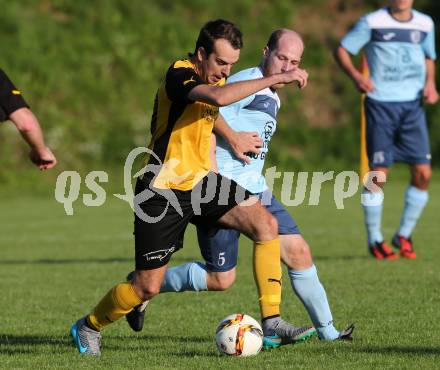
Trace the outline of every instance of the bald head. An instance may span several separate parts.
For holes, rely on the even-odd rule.
[[[300,35],[295,31],[287,29],[278,29],[272,33],[265,48],[263,50],[263,57],[261,65],[264,76],[268,76],[288,71],[299,67],[304,49],[304,44]],[[271,87],[271,88],[276,90],[284,86],[283,84],[279,84]]]
[[[289,29],[283,28],[274,31],[270,36],[267,43],[267,47],[270,52],[280,47],[281,42],[283,44],[289,43],[287,44],[293,45],[301,51],[301,54],[304,49],[304,43],[301,36],[296,32]]]

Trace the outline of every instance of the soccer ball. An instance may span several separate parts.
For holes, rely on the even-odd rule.
[[[218,350],[222,354],[233,356],[253,356],[259,353],[263,344],[263,332],[259,323],[249,315],[241,314],[232,314],[223,319],[219,324],[216,331],[216,342]]]

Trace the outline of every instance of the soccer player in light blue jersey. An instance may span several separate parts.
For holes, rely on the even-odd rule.
[[[431,158],[427,126],[423,103],[434,104],[439,100],[435,84],[435,63],[436,55],[434,39],[434,23],[430,17],[413,9],[413,0],[390,0],[388,6],[362,17],[341,41],[340,45],[335,52],[336,59],[343,69],[351,78],[359,90],[367,95],[365,101],[367,151],[370,170],[379,172],[373,176],[373,181],[377,186],[375,191],[364,190],[362,197],[369,251],[375,258],[393,260],[400,256],[412,259],[416,258],[411,236],[418,220],[428,200],[428,186],[431,175]],[[407,163],[410,168],[411,180],[405,194],[404,209],[399,226],[392,239],[392,245],[400,250],[398,255],[385,243],[381,228],[381,220],[383,204],[383,195],[382,191],[389,168],[395,162]],[[363,48],[368,63],[369,77],[364,76],[353,65],[350,54],[356,55]]]
[[[270,140],[275,132],[277,124],[277,114],[280,108],[280,101],[277,91],[285,85],[280,84],[262,90],[234,104],[220,108],[221,117],[216,123],[215,129],[217,134],[216,159],[219,173],[234,180],[261,200],[261,201],[277,220],[281,246],[281,258],[287,266],[292,288],[304,305],[321,340],[351,339],[354,326],[350,326],[341,332],[334,327],[332,315],[324,288],[320,282],[307,242],[301,235],[297,225],[288,212],[276,199],[269,190],[262,172]],[[181,292],[186,291],[225,290],[234,283],[238,252],[239,231],[229,229],[220,229],[213,235],[209,235],[203,228],[197,228],[199,244],[205,263],[192,262],[168,269],[160,292]],[[297,70],[299,77],[299,87],[305,87],[308,76],[307,72],[299,67],[304,48],[302,39],[295,31],[280,29],[273,33],[264,49],[262,61],[259,66],[241,71],[228,79],[228,83],[257,79],[289,70]],[[274,325],[271,321],[279,319],[274,317],[263,320],[264,344],[266,348],[278,347],[283,341],[268,330]],[[240,148],[244,147],[236,139],[242,131],[249,132],[241,138],[242,142],[261,144],[261,149],[244,156]],[[143,314],[141,307],[127,316],[130,326],[135,329],[142,328]]]

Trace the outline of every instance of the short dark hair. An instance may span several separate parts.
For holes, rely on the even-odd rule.
[[[234,23],[222,19],[218,19],[207,22],[200,31],[196,44],[194,54],[190,54],[190,56],[194,55],[200,47],[203,47],[207,55],[212,53],[215,40],[220,39],[225,39],[230,42],[230,43],[234,49],[240,49],[243,47],[242,34],[238,27]]]

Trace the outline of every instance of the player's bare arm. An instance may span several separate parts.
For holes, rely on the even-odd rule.
[[[29,158],[40,170],[46,170],[56,166],[57,161],[54,155],[51,151],[45,144],[42,131],[37,119],[30,109],[26,108],[21,108],[10,114],[10,119],[15,125],[24,139],[30,147]]]
[[[424,90],[424,94],[425,102],[428,104],[434,104],[438,102],[439,97],[435,82],[435,64],[434,60],[430,59],[426,59],[426,66],[427,76],[425,85]]]
[[[354,65],[351,57],[347,50],[343,46],[339,45],[335,51],[334,54],[335,59],[344,71],[353,81],[356,87],[359,91],[363,93],[371,92],[375,89],[373,83],[370,78],[363,75]]]
[[[303,74],[297,70],[290,70],[285,72],[262,78],[246,81],[241,81],[232,83],[222,86],[203,84],[197,86],[192,89],[188,95],[188,98],[194,101],[199,101],[216,106],[225,106],[236,102],[265,88],[280,84],[289,84],[297,81],[300,88],[306,87],[307,80]]]

